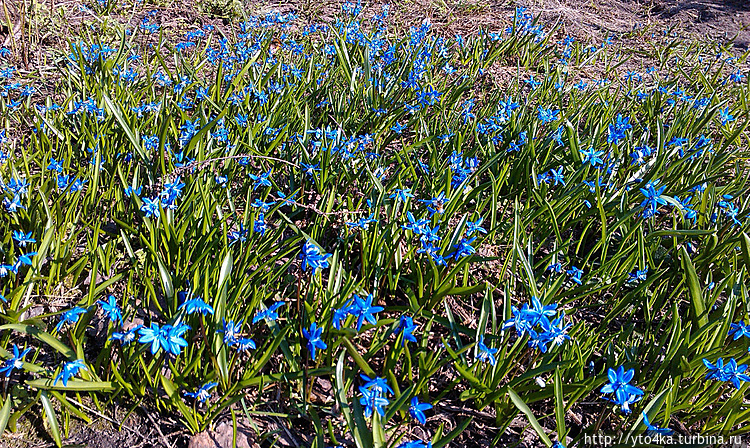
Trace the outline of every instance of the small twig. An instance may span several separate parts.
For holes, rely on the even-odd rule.
[[[115,420],[102,414],[95,410],[86,406],[79,402],[68,397],[68,401],[69,401],[75,404],[81,408],[111,423],[116,425],[120,428],[123,428],[129,431],[142,437],[139,431],[122,424],[122,423]]]
[[[146,412],[146,415],[150,422],[153,424],[161,438],[163,442],[167,448],[174,448],[172,444],[169,441],[164,435],[159,426],[156,422],[148,412]]]
[[[178,168],[174,172],[179,175],[183,171],[202,170],[209,164],[213,162],[233,159],[254,158],[270,160],[287,164],[295,167],[298,165],[283,159],[273,157],[250,154],[239,154],[241,155],[228,156],[213,158],[201,161],[195,161]]]

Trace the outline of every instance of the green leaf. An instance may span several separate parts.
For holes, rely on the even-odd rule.
[[[49,399],[44,391],[40,394],[40,399],[42,403],[47,421],[49,425],[49,431],[58,447],[62,447],[62,439],[60,433],[58,422],[55,411]]]
[[[3,404],[2,408],[0,408],[0,439],[3,438],[3,434],[7,426],[11,412],[11,397],[7,396]]]
[[[14,330],[31,336],[47,344],[69,360],[73,360],[77,359],[76,353],[70,348],[55,337],[48,333],[47,333],[32,325],[22,324],[8,324],[0,326],[0,330]]]
[[[696,326],[696,330],[702,327],[708,323],[708,317],[706,311],[702,292],[696,272],[695,268],[684,245],[680,250],[680,256],[682,265],[684,282],[688,290],[692,314],[692,318]]]
[[[444,447],[459,435],[466,429],[473,418],[471,417],[464,420],[458,425],[449,433],[442,437],[438,440],[434,441],[432,445],[433,448],[442,448]]]
[[[77,392],[89,391],[92,392],[113,392],[116,388],[112,382],[73,380],[68,380],[67,385],[63,385],[61,381],[54,385],[54,379],[38,379],[26,381],[27,385],[34,388],[44,390],[53,390]]]
[[[547,447],[551,447],[552,443],[541,425],[533,414],[531,410],[528,406],[517,394],[512,388],[508,388],[508,395],[515,406],[524,414],[525,414],[533,428]]]
[[[558,441],[564,444],[567,433],[565,422],[565,417],[566,411],[563,398],[562,374],[559,366],[555,368],[554,381],[555,405],[555,414],[557,429]]]

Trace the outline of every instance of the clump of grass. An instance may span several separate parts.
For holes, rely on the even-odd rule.
[[[472,423],[464,418],[450,431],[430,416],[444,404],[456,402],[494,418],[498,441],[520,411],[545,445],[579,443],[600,429],[636,434],[662,426],[705,434],[746,433],[747,273],[750,262],[747,210],[747,56],[730,57],[722,49],[675,42],[655,50],[656,66],[622,69],[628,58],[613,40],[592,48],[546,29],[520,8],[507,29],[454,38],[436,37],[427,21],[408,30],[389,30],[387,8],[365,21],[359,5],[346,3],[336,24],[299,25],[294,14],[270,14],[240,23],[230,38],[208,26],[193,29],[176,41],[167,40],[150,14],[115,42],[73,39],[53,98],[41,98],[7,66],[0,71],[6,82],[0,108],[4,125],[0,177],[3,189],[0,326],[3,385],[0,432],[31,410],[44,414],[55,443],[62,444],[64,420],[89,417],[65,397],[86,395],[102,410],[112,399],[177,413],[188,430],[197,434],[218,419],[247,410],[246,393],[270,387],[313,428],[312,447],[349,440],[360,447],[447,445]],[[506,91],[493,90],[490,71],[515,66],[520,74]],[[567,417],[572,408],[595,414],[595,421],[573,432]],[[333,388],[326,402],[310,398],[317,378],[327,378]],[[61,287],[79,292],[56,304]],[[427,439],[412,440],[417,426]],[[591,66],[603,76],[587,78]]]

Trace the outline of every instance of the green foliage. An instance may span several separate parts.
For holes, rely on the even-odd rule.
[[[101,411],[113,401],[174,414],[194,434],[246,407],[250,396],[262,407],[269,389],[279,393],[286,413],[299,415],[316,435],[311,446],[322,447],[348,438],[361,448],[398,446],[409,441],[411,399],[433,404],[461,404],[487,417],[498,430],[495,444],[520,413],[544,445],[576,442],[598,429],[643,431],[642,410],[653,424],[679,420],[687,429],[707,434],[745,434],[750,426],[745,381],[736,391],[729,381],[707,380],[704,359],[748,360],[747,340],[727,337],[737,321],[748,321],[747,271],[750,267],[747,209],[747,81],[738,68],[747,61],[722,57],[723,48],[673,42],[655,49],[655,69],[636,77],[627,48],[554,42],[557,29],[545,31],[520,10],[508,34],[483,32],[462,42],[433,37],[426,23],[407,32],[386,29],[384,17],[359,22],[350,13],[330,28],[292,28],[293,16],[271,15],[244,22],[230,39],[206,28],[173,42],[149,18],[111,43],[76,35],[50,97],[2,96],[0,110],[7,135],[0,170],[4,199],[0,233],[0,295],[0,358],[14,360],[13,348],[34,347],[18,366],[11,362],[0,400],[0,433],[29,411],[44,415],[53,442],[61,446],[69,417],[89,418],[65,397],[90,398]],[[633,368],[644,399],[629,403],[636,415],[622,414],[599,394],[610,368]],[[433,418],[427,424],[434,448],[446,446],[479,417],[457,418],[453,428]],[[382,378],[392,390],[381,414],[362,398],[371,387],[360,375]],[[553,310],[524,331],[515,320],[535,304]],[[574,431],[567,415],[581,408],[597,413],[596,424]],[[513,67],[513,82],[499,88],[489,75],[500,67]],[[312,387],[322,379],[333,385],[328,401],[311,399]],[[123,315],[120,322],[105,311],[111,295]],[[163,345],[146,340],[152,324],[162,330]],[[555,339],[540,330],[543,320],[562,329]],[[192,312],[185,305],[199,298],[212,312]],[[36,241],[22,246],[14,232],[29,233]],[[601,70],[603,82],[585,77],[591,67]],[[313,351],[313,324],[323,332]],[[379,310],[361,308],[368,296]],[[70,371],[79,359],[85,368]]]

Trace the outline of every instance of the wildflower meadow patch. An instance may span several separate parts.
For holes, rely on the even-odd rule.
[[[449,37],[425,20],[408,28],[392,26],[388,7],[345,3],[334,20],[310,23],[290,12],[251,16],[224,28],[196,25],[178,37],[169,37],[146,7],[137,27],[73,36],[57,57],[58,76],[49,84],[0,59],[0,231],[0,433],[17,431],[21,421],[36,415],[53,443],[63,446],[71,420],[89,421],[115,407],[173,417],[188,434],[204,432],[219,423],[272,415],[297,429],[299,446],[413,447],[476,446],[462,435],[481,424],[492,436],[480,444],[493,446],[529,438],[538,446],[579,446],[596,433],[742,435],[750,432],[750,406],[746,400],[750,338],[748,202],[748,85],[746,57],[718,44],[670,40],[642,62],[611,38],[600,44],[582,43],[518,7],[505,28]],[[261,446],[273,446],[279,433],[255,425]],[[107,2],[88,5],[92,14],[106,18],[115,6]],[[500,83],[499,69],[510,70],[511,80]]]

